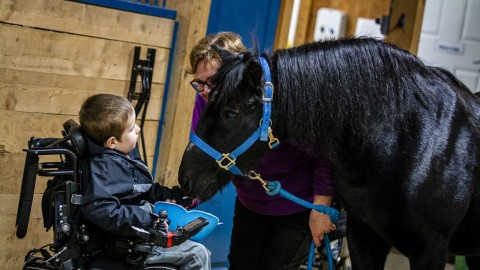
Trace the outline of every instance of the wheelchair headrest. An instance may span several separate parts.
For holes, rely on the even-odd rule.
[[[63,124],[65,132],[67,132],[68,136],[69,136],[73,150],[79,157],[86,157],[87,153],[86,140],[83,133],[80,129],[80,125],[76,122],[74,120],[70,119],[71,120],[68,120]]]

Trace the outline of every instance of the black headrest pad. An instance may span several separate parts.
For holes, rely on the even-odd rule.
[[[86,142],[85,138],[83,137],[83,133],[81,132],[79,128],[72,128],[74,129],[70,129],[70,133],[69,133],[71,140],[71,142],[75,152],[80,156],[78,157],[85,157],[87,153]]]
[[[80,125],[76,122],[74,120],[70,119],[63,124],[65,130],[70,138],[71,144],[73,148],[73,151],[80,157],[85,157],[87,153],[86,142],[86,140],[84,136],[82,131],[80,129]]]

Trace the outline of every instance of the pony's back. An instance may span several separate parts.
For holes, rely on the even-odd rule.
[[[305,139],[325,139],[334,136],[342,136],[346,125],[351,126],[350,132],[359,138],[355,141],[362,141],[370,132],[369,128],[374,123],[382,122],[388,128],[408,128],[406,115],[417,107],[419,103],[435,109],[435,105],[449,100],[453,102],[453,97],[457,96],[462,99],[471,99],[471,94],[466,87],[447,71],[427,66],[418,58],[410,53],[391,44],[371,38],[354,38],[325,41],[307,44],[299,47],[276,51],[272,57],[274,82],[276,80],[277,96],[276,105],[286,122],[284,126],[288,135]],[[321,125],[316,124],[316,119],[325,119]],[[301,104],[302,109],[288,109]],[[299,122],[298,119],[310,119]],[[336,123],[345,123],[341,127]]]

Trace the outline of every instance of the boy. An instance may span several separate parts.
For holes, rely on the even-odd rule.
[[[130,102],[125,98],[110,94],[98,94],[88,98],[83,104],[79,113],[81,129],[86,135],[90,172],[89,182],[84,185],[84,203],[81,208],[83,217],[90,223],[88,227],[97,227],[96,233],[89,241],[88,249],[91,254],[106,252],[108,257],[125,258],[126,254],[119,247],[119,239],[137,239],[136,235],[131,226],[142,228],[147,230],[152,228],[156,220],[152,215],[154,202],[167,200],[182,204],[183,200],[178,188],[170,189],[153,182],[153,178],[144,163],[134,158],[131,153],[135,149],[140,129],[135,122],[135,112]],[[148,264],[157,263],[170,263],[181,269],[210,269],[210,253],[203,245],[188,240],[180,245],[167,248],[155,246],[145,259]]]

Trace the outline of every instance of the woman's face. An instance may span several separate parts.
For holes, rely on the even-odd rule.
[[[198,93],[206,100],[208,100],[208,95],[211,89],[211,84],[210,84],[212,76],[216,73],[219,67],[219,61],[217,60],[213,60],[209,61],[205,60],[202,60],[197,64],[196,71],[194,75],[194,81],[196,81],[199,85],[200,89],[198,90],[204,90]]]

